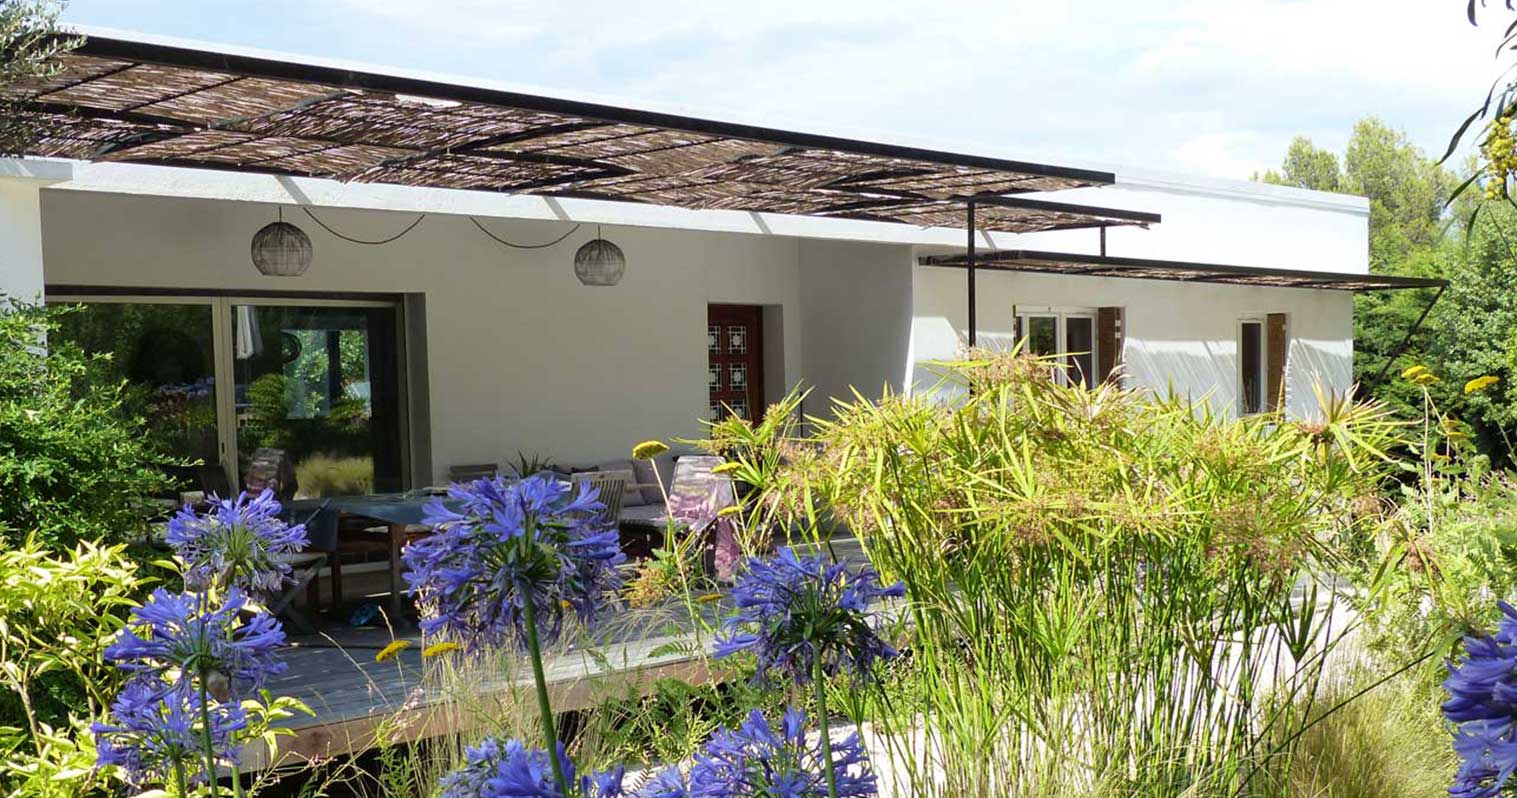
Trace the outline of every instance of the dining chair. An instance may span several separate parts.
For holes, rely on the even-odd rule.
[[[308,537],[307,548],[301,552],[278,555],[277,559],[291,567],[290,580],[279,595],[273,598],[268,607],[271,614],[285,618],[294,630],[304,635],[316,632],[314,624],[293,603],[302,590],[306,592],[306,611],[315,613],[321,610],[319,580],[320,569],[335,559],[336,547],[337,513],[330,508],[330,500],[326,500],[303,521]],[[334,582],[334,600],[337,595]]]

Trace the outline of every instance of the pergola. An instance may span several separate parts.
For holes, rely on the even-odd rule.
[[[48,81],[2,89],[34,115],[45,132],[29,154],[98,161],[145,163],[327,178],[345,181],[600,199],[706,209],[750,211],[958,227],[967,199],[983,198],[978,222],[983,229],[1012,233],[1158,221],[1150,214],[1026,198],[1027,193],[1110,184],[1110,173],[771,129],[528,94],[486,87],[102,37],[89,37],[81,48],[64,56],[62,71]]]
[[[975,273],[980,268],[1277,286],[1370,290],[1442,285],[1436,281],[1105,257],[1105,227],[1159,223],[1160,215],[1026,197],[1033,193],[1112,184],[1112,173],[782,130],[538,95],[489,86],[93,35],[80,48],[63,56],[62,71],[47,81],[0,88],[45,131],[26,154],[106,162],[127,162],[366,182],[850,219],[968,229],[965,254],[924,259],[923,263],[967,269],[969,343],[976,342]],[[1016,251],[976,252],[977,232],[1023,233],[1080,228],[1102,228],[1102,256]]]

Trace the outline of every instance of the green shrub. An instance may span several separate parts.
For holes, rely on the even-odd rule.
[[[1424,366],[1408,370],[1401,381],[1421,391],[1423,410],[1410,449],[1420,458],[1405,468],[1406,478],[1374,511],[1383,520],[1361,559],[1355,581],[1366,587],[1357,603],[1366,620],[1368,646],[1381,663],[1391,668],[1414,664],[1420,688],[1430,700],[1442,699],[1443,661],[1458,653],[1463,635],[1492,633],[1499,615],[1497,600],[1517,601],[1517,479],[1509,472],[1490,470],[1489,459],[1472,445],[1469,426],[1442,411],[1431,393],[1440,383]]]
[[[344,457],[328,454],[310,456],[296,465],[296,479],[301,496],[318,497],[365,494],[372,492],[374,481],[373,459],[369,457]]]
[[[123,384],[106,384],[94,379],[93,359],[58,341],[46,349],[39,344],[58,329],[58,317],[69,309],[7,304],[0,296],[0,541],[13,548],[31,537],[54,551],[64,551],[80,541],[116,542],[137,538],[144,527],[150,497],[170,487],[160,467],[167,460],[149,448],[141,420],[123,412]]]
[[[0,553],[0,686],[5,692],[0,708],[0,789],[7,794],[81,794],[99,782],[93,770],[92,742],[87,733],[87,722],[99,718],[121,684],[123,673],[104,662],[103,650],[124,623],[131,602],[144,588],[144,580],[122,546],[102,547],[83,542],[65,556],[53,556],[33,541],[18,549]]]

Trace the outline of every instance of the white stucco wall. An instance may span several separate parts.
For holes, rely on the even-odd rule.
[[[1221,412],[1234,413],[1239,405],[1239,321],[1281,311],[1288,314],[1287,412],[1299,416],[1311,415],[1318,406],[1313,386],[1341,395],[1352,385],[1352,294],[1347,292],[1053,275],[979,270],[977,282],[977,325],[982,345],[1010,346],[1015,307],[1124,308],[1125,360],[1128,384],[1207,399]],[[1060,192],[1048,196],[1060,200],[1161,213],[1164,221],[1149,228],[1119,227],[1107,231],[1107,255],[1357,274],[1368,272],[1368,205],[1362,198],[1241,182],[1186,178],[1122,169],[1116,186]],[[924,362],[952,357],[967,338],[966,271],[918,266],[914,272],[913,383],[919,388],[937,381]],[[1098,254],[1101,236],[1095,229],[981,237],[985,247]],[[943,247],[918,247],[919,252],[944,252]]]
[[[765,306],[766,388],[771,399],[801,379],[815,387],[806,412],[825,415],[831,397],[904,388],[928,378],[921,362],[954,357],[965,334],[964,271],[915,266],[916,255],[947,250],[963,233],[876,224],[715,212],[639,209],[617,204],[378,187],[153,168],[90,165],[41,195],[41,242],[46,284],[227,291],[358,292],[425,295],[431,462],[439,478],[450,464],[508,460],[519,450],[579,463],[623,456],[636,440],[698,436],[706,409],[704,329],[706,304],[724,302]],[[1347,293],[981,272],[979,315],[982,342],[1009,341],[1014,306],[1125,307],[1127,368],[1133,383],[1211,397],[1223,409],[1237,405],[1237,323],[1241,317],[1290,313],[1289,409],[1301,415],[1313,408],[1312,382],[1341,392],[1351,380],[1351,296]],[[1070,193],[1073,200],[1160,211],[1166,220],[1152,230],[1112,229],[1108,248],[1113,254],[1363,273],[1367,215],[1360,200],[1238,184],[1186,190],[1161,182]],[[314,203],[321,218],[352,236],[382,238],[409,224],[414,213],[372,210],[385,203],[432,212],[415,231],[390,245],[371,247],[340,241],[285,203],[286,218],[300,224],[315,242],[315,264],[303,278],[264,278],[251,267],[247,246],[254,231],[275,218],[275,205],[246,197]],[[572,276],[571,255],[597,223],[628,255],[628,275],[614,288],[586,288]],[[1097,233],[1084,230],[1026,236],[984,236],[985,245],[1094,252]],[[516,242],[550,241],[576,221],[588,224],[562,245],[544,250],[509,250],[482,236],[460,212],[478,215],[496,232]],[[37,224],[34,204],[0,205],[0,225]],[[4,277],[40,289],[36,272],[5,266]]]
[[[606,226],[601,233],[622,247],[629,261],[625,279],[618,287],[588,288],[578,283],[571,268],[574,249],[595,233],[585,227],[561,245],[545,250],[509,250],[482,236],[465,217],[430,216],[412,233],[386,246],[363,246],[338,240],[298,213],[285,212],[312,237],[316,259],[307,274],[298,278],[266,278],[255,271],[247,254],[251,235],[276,217],[272,205],[54,191],[43,196],[46,281],[51,285],[99,285],[143,288],[414,293],[426,294],[432,459],[439,476],[452,464],[508,460],[518,451],[543,453],[570,464],[626,456],[632,444],[650,437],[699,436],[698,419],[706,413],[705,324],[708,301],[769,305],[783,318],[782,375],[787,384],[800,379],[802,318],[795,239]],[[382,238],[409,223],[414,215],[323,209],[317,213],[337,230],[362,238]],[[559,222],[491,221],[490,229],[515,242],[542,242],[561,235],[570,225]]]
[[[1126,383],[1208,400],[1219,410],[1232,414],[1239,407],[1238,322],[1246,318],[1261,319],[1268,313],[1287,312],[1289,345],[1286,388],[1288,413],[1309,416],[1317,406],[1313,384],[1341,394],[1352,382],[1352,295],[1345,292],[1250,287],[1107,278],[1074,278],[1022,273],[980,271],[977,280],[977,323],[980,345],[1009,348],[1013,339],[1013,319],[1017,308],[1040,307],[1091,308],[1116,305],[1124,309]],[[953,358],[967,336],[965,270],[918,266],[914,272],[915,314],[913,321],[914,381],[919,388],[932,385],[938,379],[926,362]]]
[[[885,389],[899,393],[908,385],[913,304],[913,254],[910,246],[802,240],[799,244],[803,321],[804,326],[803,355],[806,382],[813,389],[804,406],[809,415],[828,415],[832,397],[851,399],[854,387],[866,397],[878,397]]]
[[[44,287],[44,259],[41,234],[40,184],[29,180],[0,178],[0,297],[4,297],[3,301],[16,301],[35,302],[42,296]]]

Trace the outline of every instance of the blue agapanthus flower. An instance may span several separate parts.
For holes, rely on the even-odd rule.
[[[572,609],[584,624],[592,624],[607,598],[621,585],[617,565],[624,561],[615,527],[598,519],[605,509],[594,488],[577,489],[544,473],[511,483],[499,478],[452,485],[448,494],[458,511],[439,500],[429,504],[424,520],[437,531],[406,546],[403,556],[409,571],[406,577],[423,612],[422,631],[426,634],[443,634],[477,651],[510,643],[523,648],[526,638],[523,610],[527,601],[533,602],[540,636],[547,642],[559,636],[566,609]]]
[[[877,600],[903,596],[906,588],[900,583],[883,588],[875,571],[867,565],[851,572],[840,563],[828,565],[819,557],[800,559],[791,548],[783,548],[771,559],[750,558],[731,595],[737,611],[725,620],[713,651],[718,658],[749,650],[757,654],[759,678],[776,671],[802,683],[812,678],[818,655],[828,675],[845,669],[857,676],[869,676],[876,661],[897,657],[898,652],[880,638],[870,620],[869,609]]]
[[[809,743],[806,738],[806,718],[803,711],[792,707],[786,711],[777,728],[772,727],[757,709],[735,730],[720,729],[696,756],[688,778],[689,798],[828,798],[825,766],[819,742]],[[871,798],[877,794],[877,780],[858,736],[855,732],[844,739],[832,741],[832,769],[836,782],[838,798]]]
[[[116,641],[106,648],[104,658],[137,675],[133,682],[156,694],[182,688],[186,681],[207,674],[206,690],[220,701],[230,700],[262,685],[287,667],[275,654],[286,638],[279,622],[265,611],[242,617],[248,599],[234,587],[221,602],[204,593],[172,593],[160,587],[143,606],[136,608]]]
[[[439,798],[565,798],[554,776],[548,753],[544,749],[528,748],[519,740],[504,740],[488,737],[479,744],[465,749],[465,765],[443,777],[439,784]],[[557,754],[566,780],[576,792],[566,798],[622,798],[624,769],[578,775],[560,743]]]
[[[635,798],[687,798],[691,795],[688,777],[676,766],[669,766],[658,771],[644,781],[635,792]]]
[[[1502,617],[1495,635],[1465,638],[1466,655],[1459,663],[1449,663],[1449,675],[1443,685],[1451,697],[1441,706],[1445,717],[1455,725],[1454,749],[1462,761],[1449,792],[1455,798],[1488,798],[1499,795],[1517,768],[1517,610],[1505,602],[1499,602]]]
[[[206,775],[204,723],[208,714],[211,745],[218,761],[234,760],[241,752],[236,733],[246,728],[247,718],[238,703],[209,702],[208,713],[203,713],[198,692],[180,689],[158,691],[145,682],[133,682],[128,685],[113,703],[108,721],[96,722],[92,728],[96,738],[98,766],[119,766],[131,784],[175,784],[180,777],[190,784],[204,782]]]
[[[204,589],[211,586],[238,587],[255,595],[267,597],[279,593],[292,568],[280,556],[303,550],[309,543],[304,525],[286,525],[279,517],[281,507],[272,490],[266,489],[254,499],[244,492],[234,500],[218,500],[205,514],[197,514],[187,504],[170,520],[166,539],[186,565],[185,583],[191,589]]]

